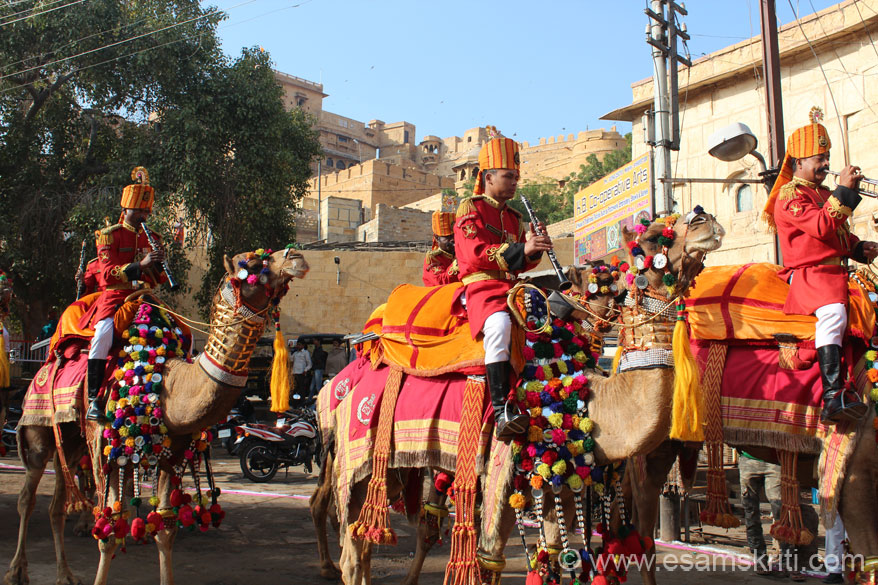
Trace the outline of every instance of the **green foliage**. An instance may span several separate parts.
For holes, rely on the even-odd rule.
[[[233,62],[215,67],[191,84],[177,106],[164,111],[161,118],[163,142],[160,167],[172,183],[180,186],[168,195],[165,205],[185,211],[191,236],[205,245],[210,264],[197,297],[203,309],[208,307],[223,269],[223,254],[262,248],[280,249],[295,239],[294,204],[306,193],[311,161],[320,156],[321,150],[313,120],[300,110],[286,111],[282,103],[283,92],[275,80],[268,56],[259,50],[246,50]]]
[[[261,246],[282,246],[293,238],[293,202],[304,194],[311,160],[319,148],[310,123],[301,112],[285,113],[267,54],[249,50],[232,62],[222,56],[214,29],[225,16],[216,10],[203,8],[198,0],[146,0],[138,2],[91,0],[40,16],[43,5],[38,2],[25,20],[4,27],[0,40],[0,148],[0,267],[12,273],[25,335],[34,335],[52,305],[66,305],[73,297],[81,240],[86,239],[93,258],[93,231],[103,226],[103,217],[118,221],[120,196],[134,166],[146,166],[158,198],[149,227],[163,234],[178,280],[185,281],[186,259],[171,243],[171,228],[180,213],[185,213],[190,233],[209,242],[209,278],[215,278],[220,255]],[[0,19],[22,9],[22,3],[0,5]]]

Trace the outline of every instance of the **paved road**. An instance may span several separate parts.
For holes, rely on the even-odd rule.
[[[252,585],[266,583],[274,585],[322,583],[318,570],[316,542],[307,505],[317,479],[295,470],[285,476],[281,473],[269,484],[253,484],[242,477],[237,459],[219,456],[215,462],[218,482],[224,492],[221,502],[228,514],[220,530],[211,529],[206,534],[183,532],[178,536],[174,554],[175,581],[185,585]],[[724,554],[693,553],[681,548],[663,548],[660,560],[670,561],[677,554],[680,561],[703,569],[726,562],[726,570],[681,570],[660,574],[660,582],[702,585],[726,583],[732,577],[739,583],[764,584],[778,580],[755,576],[741,567],[732,574],[726,554],[744,553],[741,531],[715,530],[706,534],[694,533],[694,540],[709,540],[714,549]],[[30,529],[28,554],[31,584],[50,584],[55,582],[54,556],[47,512],[54,476],[46,475],[41,485]],[[15,501],[24,475],[13,453],[0,460],[0,569],[5,573],[16,546],[18,520]],[[407,570],[414,546],[414,530],[394,515],[394,526],[400,538],[398,547],[380,547],[373,562],[374,583],[400,583]],[[154,545],[129,545],[127,553],[118,555],[111,569],[110,582],[131,585],[152,585],[158,582],[157,556]],[[72,571],[85,583],[90,583],[98,562],[97,546],[91,536],[77,537],[72,534],[72,521],[66,527],[67,554]],[[435,550],[428,559],[420,583],[424,585],[442,585],[448,544]],[[507,552],[508,571],[504,575],[504,583],[524,583],[524,561],[520,545],[513,545]],[[331,534],[332,555],[337,559],[339,552],[335,535]],[[639,575],[631,575],[629,583],[641,583]]]

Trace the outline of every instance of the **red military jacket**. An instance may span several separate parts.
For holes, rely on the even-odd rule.
[[[84,315],[81,326],[94,325],[102,319],[113,316],[126,297],[135,289],[135,281],[154,287],[167,281],[166,275],[152,267],[142,271],[138,262],[152,250],[147,238],[143,231],[121,222],[96,232],[96,245],[98,254],[96,271],[99,290],[103,291],[92,309]],[[153,237],[160,242],[160,237],[153,232]]]
[[[466,308],[473,338],[481,331],[487,317],[496,312],[506,310],[506,294],[511,287],[514,276],[538,266],[541,254],[531,258],[524,256],[524,243],[526,239],[526,231],[519,212],[485,195],[467,198],[460,204],[454,228],[456,257],[461,281],[465,284]]]
[[[821,306],[834,303],[848,303],[848,277],[842,259],[848,257],[864,262],[860,240],[850,232],[847,220],[861,200],[861,196],[854,190],[841,186],[832,192],[822,186],[794,176],[792,181],[782,188],[775,206],[774,216],[785,269],[778,275],[787,280],[792,276],[790,290],[784,309],[785,313],[810,315]]]
[[[425,257],[422,276],[424,286],[435,286],[451,284],[455,282],[459,282],[459,271],[453,255],[447,253],[437,248],[427,253]]]
[[[84,294],[91,294],[103,290],[103,287],[99,283],[99,266],[98,259],[94,258],[88,262],[83,278],[84,287],[85,291]]]

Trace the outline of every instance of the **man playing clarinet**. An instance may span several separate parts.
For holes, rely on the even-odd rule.
[[[142,287],[152,288],[168,280],[161,266],[164,256],[163,248],[152,249],[141,224],[150,215],[154,200],[154,190],[149,184],[148,172],[142,166],[132,170],[132,179],[137,182],[124,188],[121,202],[122,212],[119,223],[95,232],[97,253],[96,273],[101,295],[80,321],[79,326],[84,329],[90,327],[95,331],[88,355],[87,385],[89,405],[86,414],[87,420],[102,421],[104,417],[98,396],[105,374],[108,358],[113,342],[115,313],[133,291]],[[162,240],[157,234],[152,234],[158,243]]]
[[[528,238],[519,213],[506,204],[516,195],[520,164],[518,143],[510,139],[497,136],[484,145],[479,154],[479,171],[473,196],[461,202],[454,227],[455,251],[464,288],[461,302],[466,308],[473,338],[482,332],[485,355],[486,376],[495,416],[495,434],[499,441],[508,441],[527,430],[530,417],[520,413],[515,405],[506,403],[511,386],[512,371],[509,359],[512,322],[507,308],[507,295],[515,275],[538,266],[542,252],[553,249],[550,237],[533,234]]]

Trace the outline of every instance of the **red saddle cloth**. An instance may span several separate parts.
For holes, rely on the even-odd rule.
[[[414,466],[423,467],[437,466],[450,470],[455,469],[466,376],[454,373],[428,377],[404,375],[395,410],[389,468]],[[331,429],[335,429],[337,437],[344,437],[347,442],[346,449],[337,449],[336,465],[338,469],[337,488],[340,513],[346,513],[350,489],[354,484],[371,473],[379,416],[386,383],[391,370],[384,365],[373,371],[368,358],[359,358],[350,364],[334,378],[329,388],[319,394],[317,407],[322,436],[328,439]],[[481,471],[493,428],[493,412],[489,401],[484,396],[481,434],[478,447],[477,470]]]

